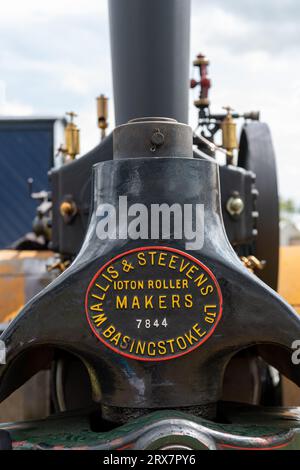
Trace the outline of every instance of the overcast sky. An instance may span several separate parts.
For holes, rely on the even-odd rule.
[[[210,73],[213,83],[211,93],[212,109],[217,111],[224,105],[229,104],[238,111],[261,109],[261,118],[270,125],[277,155],[280,189],[281,194],[286,197],[293,197],[300,207],[300,152],[299,148],[300,122],[300,0],[192,0],[191,61],[198,52],[205,52],[211,60]],[[102,92],[112,97],[107,6],[107,0],[11,0],[1,3],[0,32],[0,114],[10,115],[47,114],[61,115],[69,109],[78,112],[81,131],[82,150],[86,151],[98,143],[99,135],[96,125],[95,97]],[[190,115],[190,124],[195,127],[196,115],[192,105],[193,94],[191,92]],[[113,126],[112,102],[110,121]]]

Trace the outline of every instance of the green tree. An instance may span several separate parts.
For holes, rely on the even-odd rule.
[[[293,199],[289,198],[288,199],[284,199],[280,198],[280,211],[283,212],[293,213],[297,212],[296,205]]]

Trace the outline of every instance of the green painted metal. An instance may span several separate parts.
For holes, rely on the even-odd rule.
[[[190,445],[194,448],[229,449],[280,449],[293,450],[300,449],[300,420],[298,409],[285,409],[277,410],[235,406],[224,407],[229,417],[236,422],[229,424],[216,423],[186,413],[173,411],[158,411],[106,432],[92,432],[90,425],[89,414],[63,414],[40,421],[23,423],[2,424],[0,428],[8,430],[12,438],[14,450],[49,449],[96,449],[100,450],[113,449],[134,449],[139,448],[139,441],[157,430],[159,436],[167,435],[164,441]],[[171,429],[178,429],[171,437]],[[148,449],[157,447],[149,445]]]

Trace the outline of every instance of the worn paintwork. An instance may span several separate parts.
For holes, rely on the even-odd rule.
[[[244,449],[271,450],[283,449],[294,450],[300,448],[300,420],[299,413],[292,409],[271,410],[224,404],[222,411],[236,423],[222,424],[213,422],[185,413],[168,410],[155,412],[107,432],[94,432],[90,430],[89,415],[62,415],[38,422],[11,424],[2,425],[0,429],[9,431],[12,441],[14,450],[49,449],[57,450],[64,449],[90,450],[159,448],[163,441],[174,444],[189,445],[193,448],[224,449],[240,450]]]

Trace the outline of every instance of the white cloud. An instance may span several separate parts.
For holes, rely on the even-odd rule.
[[[0,114],[6,116],[28,116],[33,114],[33,108],[27,104],[21,103],[17,101],[7,101],[4,103],[0,104]]]
[[[107,0],[52,0],[49,2],[38,0],[11,0],[7,2],[2,2],[1,9],[0,22],[6,23],[8,21],[25,23],[31,20],[46,18],[50,20],[59,16],[63,16],[67,20],[68,17],[79,16],[83,13],[90,15],[98,15],[102,16],[106,14],[107,10]]]
[[[14,99],[8,99],[6,91],[7,89],[5,81],[0,80],[0,115],[11,116],[27,116],[33,114],[33,108],[29,105],[21,102]]]

